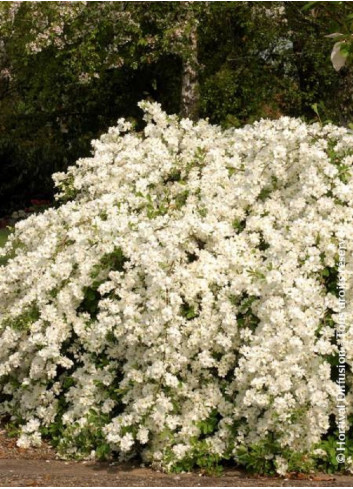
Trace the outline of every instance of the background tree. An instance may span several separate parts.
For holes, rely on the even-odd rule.
[[[313,2],[308,2],[303,9],[308,11],[315,22],[319,23],[327,29],[327,33],[326,37],[332,39],[334,43],[331,52],[331,60],[334,68],[339,74],[339,82],[337,86],[337,98],[340,115],[340,120],[341,124],[346,125],[352,123],[353,115],[353,72],[352,68],[353,54],[353,10],[351,2],[328,2],[317,1]]]

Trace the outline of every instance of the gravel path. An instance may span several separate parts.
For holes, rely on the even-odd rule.
[[[342,476],[337,477],[317,476],[312,479],[305,478],[295,479],[266,478],[252,477],[240,471],[234,470],[227,470],[219,477],[211,477],[195,473],[191,474],[169,475],[144,468],[137,468],[132,465],[121,465],[69,462],[50,460],[41,460],[1,459],[0,464],[0,487],[13,487],[17,486],[26,487],[60,487],[64,486],[93,487],[183,487],[187,486],[198,487],[306,487],[352,487],[353,478]]]

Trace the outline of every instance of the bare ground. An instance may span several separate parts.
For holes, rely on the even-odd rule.
[[[353,476],[330,476],[322,474],[307,476],[300,474],[292,474],[286,478],[255,477],[235,468],[226,469],[221,476],[208,476],[199,472],[178,475],[162,473],[130,463],[126,464],[83,462],[68,462],[57,459],[53,450],[47,445],[37,449],[24,450],[17,447],[14,439],[6,437],[4,430],[0,430],[0,487],[129,487],[291,487],[353,487]]]

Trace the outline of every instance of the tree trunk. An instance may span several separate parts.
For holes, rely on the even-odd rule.
[[[352,67],[345,67],[339,71],[340,77],[337,94],[336,105],[338,101],[340,120],[340,124],[347,127],[349,123],[351,123],[353,119],[353,71]]]
[[[182,66],[181,100],[181,104],[180,111],[181,117],[188,118],[192,120],[197,120],[199,113],[199,89],[198,72],[199,68],[198,57],[198,52],[197,21],[191,8],[190,9],[189,22],[187,22],[187,27],[189,31],[188,36],[188,51],[186,55],[184,55]]]

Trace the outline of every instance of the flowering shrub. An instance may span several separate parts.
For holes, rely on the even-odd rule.
[[[335,330],[338,319],[337,276],[339,242],[345,240],[347,268],[351,265],[353,206],[353,137],[344,129],[333,126],[308,125],[296,119],[264,120],[242,129],[224,131],[202,119],[197,124],[164,114],[157,104],[142,103],[147,124],[142,134],[134,133],[123,119],[93,144],[94,156],[80,160],[66,172],[54,175],[61,205],[18,223],[2,254],[12,255],[0,276],[1,351],[0,356],[1,413],[20,426],[19,445],[39,444],[42,436],[49,436],[65,456],[141,455],[147,461],[171,471],[215,466],[229,458],[257,471],[308,470],[315,465],[330,467],[329,454],[335,432],[338,350]],[[346,331],[342,341],[347,353],[347,416],[351,423],[353,414],[352,381],[353,340],[351,275],[347,275]],[[351,450],[350,432],[347,425],[347,451]]]

